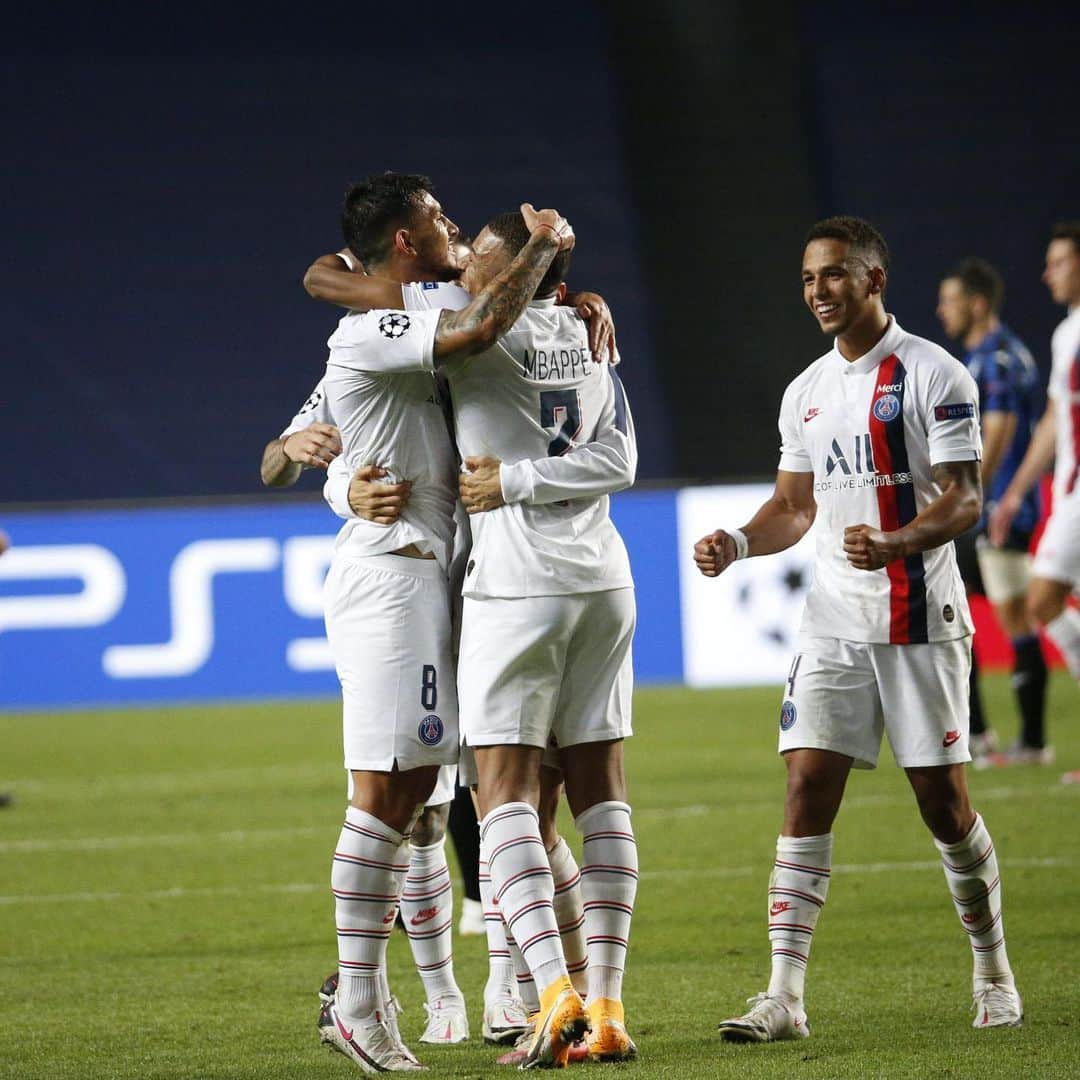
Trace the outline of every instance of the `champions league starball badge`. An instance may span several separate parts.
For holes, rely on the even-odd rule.
[[[428,746],[436,746],[441,740],[444,733],[444,726],[440,717],[435,714],[429,714],[422,719],[418,728],[418,736],[421,742]]]
[[[900,403],[898,398],[893,394],[885,394],[876,400],[873,407],[874,416],[879,420],[883,422],[887,422],[893,420],[898,414],[900,410]]]
[[[388,338],[395,339],[402,337],[410,328],[411,321],[408,315],[399,313],[387,313],[380,318],[378,326],[381,333]]]

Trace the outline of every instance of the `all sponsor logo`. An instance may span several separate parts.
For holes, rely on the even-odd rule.
[[[886,393],[875,401],[873,408],[873,415],[882,422],[888,422],[896,418],[900,412],[900,400],[894,393]]]
[[[780,729],[785,732],[791,729],[797,721],[797,711],[793,702],[789,700],[783,703],[780,716]]]
[[[425,716],[421,721],[418,728],[418,736],[421,742],[428,746],[435,746],[442,740],[444,732],[444,726],[440,717],[433,713]]]

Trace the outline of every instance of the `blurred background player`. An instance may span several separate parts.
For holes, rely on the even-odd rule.
[[[1050,517],[1038,546],[1028,592],[1028,612],[1062,653],[1071,675],[1080,681],[1080,612],[1069,603],[1080,582],[1080,368],[1080,220],[1057,224],[1053,229],[1046,253],[1043,279],[1055,303],[1067,306],[1068,314],[1055,330],[1052,340],[1052,367],[1047,393],[1049,402],[1022,463],[991,515],[990,540],[1003,545],[1017,516],[1021,513],[1024,498],[1054,461],[1053,498]],[[1066,781],[1080,780],[1080,773],[1066,773]]]
[[[975,1027],[1018,1026],[1024,1014],[1006,953],[997,860],[985,822],[972,808],[966,786],[968,681],[972,624],[951,541],[976,523],[981,513],[977,387],[963,366],[936,345],[903,331],[884,307],[890,253],[878,230],[858,218],[840,217],[818,222],[808,233],[802,262],[803,299],[834,346],[788,386],[780,408],[781,457],[774,495],[742,529],[717,530],[695,544],[694,560],[705,577],[716,577],[738,559],[776,553],[796,544],[818,517],[814,573],[780,715],[779,748],[788,771],[784,818],[767,894],[772,966],[768,989],[749,1000],[750,1010],[718,1025],[727,1042],[768,1042],[809,1036],[803,987],[813,934],[829,890],[835,821],[851,767],[874,768],[884,729],[939,851],[949,892],[972,949]]]
[[[1028,349],[999,318],[1005,288],[1000,273],[985,260],[967,257],[940,282],[937,314],[947,336],[963,345],[962,361],[978,385],[983,449],[981,472],[985,508],[977,526],[955,539],[957,562],[969,595],[986,595],[1002,628],[1009,637],[1014,653],[1012,684],[1021,721],[1020,735],[1016,742],[997,755],[995,733],[985,718],[976,656],[973,650],[970,686],[970,748],[975,766],[1050,763],[1054,754],[1045,744],[1045,714],[1047,671],[1036,626],[1026,612],[1026,595],[1031,563],[1030,549],[1040,510],[1037,488],[1028,491],[1002,545],[996,548],[985,539],[988,513],[1011,481],[1028,448],[1041,405],[1041,389],[1038,369]]]

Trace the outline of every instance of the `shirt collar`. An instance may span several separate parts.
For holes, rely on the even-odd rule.
[[[529,308],[552,308],[557,305],[558,297],[554,295],[550,297],[539,299],[535,298],[527,304]]]
[[[835,341],[832,355],[835,364],[844,372],[851,374],[864,374],[874,370],[897,349],[905,333],[892,315],[888,315],[889,325],[880,341],[868,352],[856,360],[848,362],[841,353]]]

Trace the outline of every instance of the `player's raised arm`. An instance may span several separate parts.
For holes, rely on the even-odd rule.
[[[346,260],[347,252],[321,256],[309,267],[304,276],[303,284],[310,297],[359,311],[385,308],[398,309],[404,307],[401,284],[382,277],[369,276],[364,273],[359,263],[354,261],[351,266]]]
[[[569,223],[555,210],[536,211],[531,204],[523,204],[521,209],[531,238],[506,269],[490,281],[467,308],[441,314],[435,336],[433,352],[437,360],[468,356],[490,347],[512,326],[533,297],[549,266],[559,252],[573,248],[574,234]]]
[[[782,470],[778,472],[773,494],[742,529],[717,530],[698,541],[694,548],[694,562],[705,577],[716,577],[735,561],[746,557],[772,554],[794,546],[812,526],[816,513],[816,504],[813,492],[813,472],[789,472]]]

